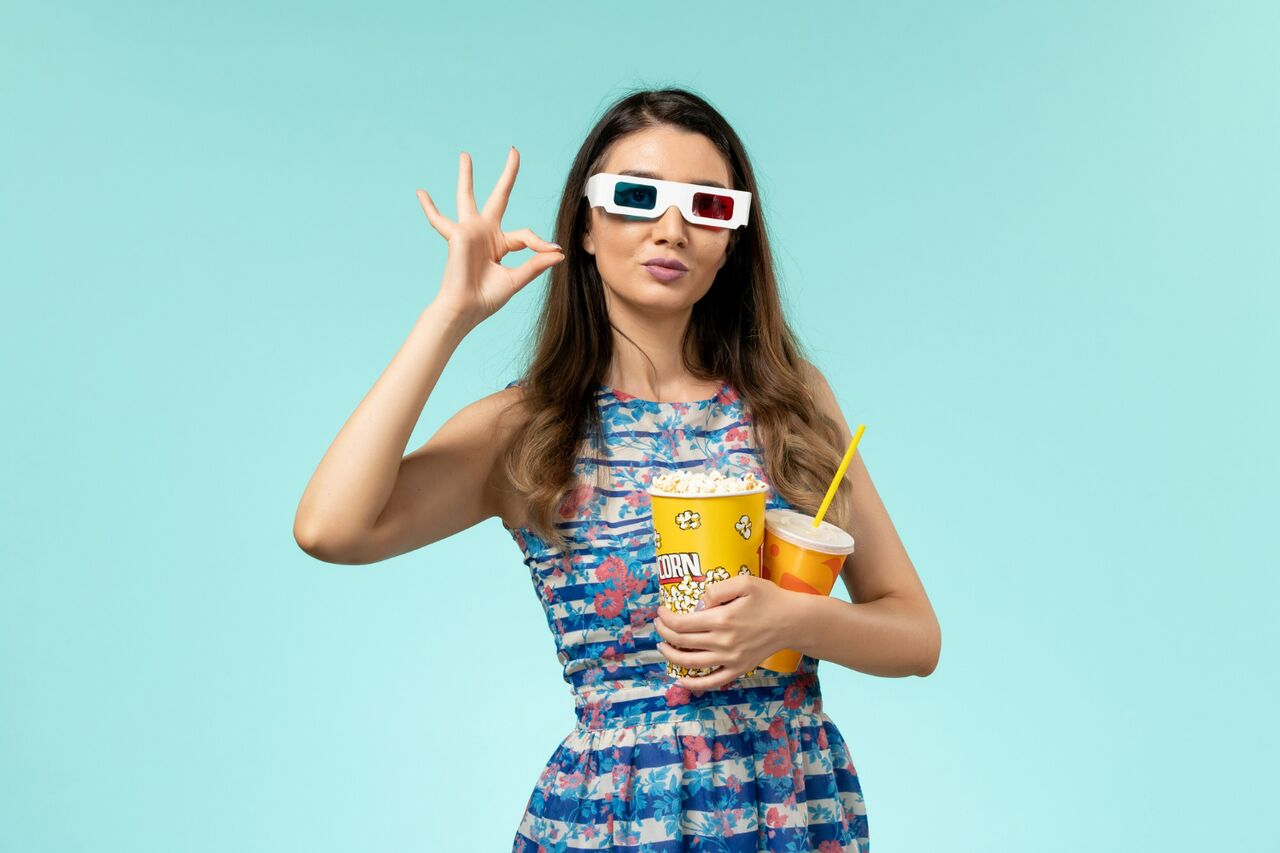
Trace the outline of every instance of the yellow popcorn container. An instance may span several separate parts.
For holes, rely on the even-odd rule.
[[[792,510],[775,509],[767,511],[762,554],[762,576],[786,590],[819,595],[828,595],[841,571],[846,556],[854,551],[854,538],[844,530],[824,520],[817,529],[813,527],[813,516]],[[802,656],[802,652],[783,648],[759,663],[762,668],[781,673],[795,673]]]
[[[761,577],[760,554],[763,543],[767,485],[753,490],[718,493],[673,493],[649,488],[662,604],[675,613],[694,612],[709,584],[745,573]],[[673,677],[695,677],[711,674],[712,668],[683,666],[667,661],[667,673]],[[756,674],[754,668],[744,673],[744,677]]]

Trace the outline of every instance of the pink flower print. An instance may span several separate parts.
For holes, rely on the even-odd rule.
[[[730,775],[725,781],[725,785],[731,790],[736,793],[740,792],[742,783],[735,775]]]
[[[594,728],[603,725],[604,721],[604,715],[600,702],[588,702],[585,707],[585,723],[587,727]]]
[[[816,739],[819,747],[824,750],[829,748],[829,744],[825,728],[820,727],[818,730]]]
[[[615,767],[613,774],[613,784],[619,798],[625,803],[631,802],[632,790],[635,777],[635,772],[632,766],[623,766]]]
[[[640,490],[629,492],[625,499],[626,504],[634,508],[641,508],[649,504],[647,492]]]
[[[786,735],[786,731],[785,724],[781,718],[775,718],[771,723],[768,730],[770,737],[774,739],[783,739]]]
[[[802,767],[796,766],[793,771],[793,784],[796,796],[798,797],[804,794],[806,788],[805,775]]]
[[[687,736],[681,738],[683,745],[683,764],[685,769],[691,770],[707,763],[710,759],[710,749],[706,743],[705,738],[701,736]]]
[[[835,840],[827,840],[821,842],[818,849],[818,853],[844,853],[845,847]]]
[[[625,595],[624,591],[616,589],[610,589],[601,593],[597,593],[593,603],[597,614],[604,618],[611,619],[617,616],[621,612]]]
[[[738,400],[739,396],[735,390],[731,387],[726,385],[716,397],[716,402],[721,405],[728,405]]]
[[[688,704],[690,700],[690,690],[674,683],[667,690],[665,694],[666,704],[671,707]]]
[[[722,760],[727,752],[727,749],[722,742],[718,741],[713,745],[712,755],[714,760]]]
[[[583,510],[588,504],[595,489],[590,485],[584,485],[577,486],[563,501],[559,509],[559,513],[562,518],[569,519],[575,518],[583,514]]]
[[[626,576],[626,566],[622,559],[616,556],[610,556],[602,560],[597,571],[598,577],[603,580],[614,580]]]
[[[766,814],[766,824],[768,827],[779,828],[785,827],[786,823],[785,815],[776,807],[770,807]]]
[[[657,612],[657,606],[632,609],[630,616],[630,620],[632,628],[641,628],[651,623]]]
[[[749,432],[745,426],[736,426],[728,430],[723,434],[724,441],[728,444],[745,444],[750,440]]]
[[[622,402],[627,402],[636,399],[636,396],[615,389],[611,389],[613,394],[616,399]]]
[[[784,707],[794,710],[800,707],[804,700],[806,695],[805,685],[798,681],[791,683],[785,690],[783,700]]]
[[[620,790],[624,784],[628,781],[630,774],[630,769],[628,765],[622,764],[615,764],[611,771],[612,783],[613,790]],[[619,760],[616,749],[614,759]],[[609,792],[610,798],[613,792]]]
[[[763,763],[763,767],[766,774],[779,778],[791,774],[792,770],[790,762],[791,755],[786,747],[779,747],[768,752]]]
[[[562,790],[566,790],[571,788],[575,788],[581,785],[584,779],[583,774],[578,771],[572,773],[564,776],[560,780],[559,785]]]
[[[626,593],[630,594],[641,591],[645,585],[645,581],[638,577],[632,574],[629,571],[624,573],[620,581],[621,585]]]

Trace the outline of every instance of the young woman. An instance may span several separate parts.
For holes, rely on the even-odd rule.
[[[782,314],[759,193],[744,147],[723,117],[702,98],[681,89],[635,92],[612,105],[588,135],[569,170],[552,244],[527,229],[503,231],[500,223],[519,167],[515,149],[482,209],[475,204],[470,158],[460,155],[456,222],[443,216],[425,191],[418,194],[429,224],[449,242],[443,282],[405,343],[328,449],[300,501],[294,535],[305,552],[334,563],[369,563],[405,553],[497,516],[519,546],[546,614],[575,700],[578,723],[547,761],[516,831],[514,850],[676,850],[869,850],[861,785],[845,740],[823,709],[816,670],[819,659],[880,676],[929,675],[940,656],[940,630],[928,598],[859,455],[855,455],[827,517],[856,537],[841,574],[853,602],[789,591],[756,576],[737,576],[708,588],[704,610],[678,615],[660,606],[645,485],[670,470],[751,471],[771,486],[767,506],[815,512],[852,436],[822,373],[805,359]],[[465,335],[548,268],[550,276],[533,356],[522,378],[458,411],[425,445],[401,458],[410,435],[449,357]],[[799,669],[788,675],[751,667],[784,647],[804,652]],[[665,662],[718,669],[700,678],[672,680]],[[526,247],[536,254],[516,268],[499,263],[506,253]]]

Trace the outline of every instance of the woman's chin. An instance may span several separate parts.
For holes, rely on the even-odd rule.
[[[691,301],[689,292],[682,288],[678,289],[652,282],[641,287],[630,289],[624,293],[614,292],[616,297],[636,310],[651,312],[663,312],[678,313],[688,310],[695,300]]]

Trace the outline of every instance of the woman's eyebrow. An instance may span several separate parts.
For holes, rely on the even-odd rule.
[[[664,180],[654,173],[641,170],[624,170],[616,174],[648,178],[656,180]],[[703,185],[712,186],[724,189],[727,188],[719,182],[706,179],[695,180],[690,182]]]

